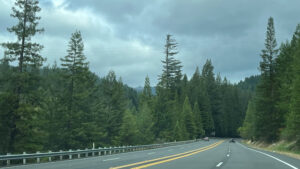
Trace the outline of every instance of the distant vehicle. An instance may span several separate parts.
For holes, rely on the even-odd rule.
[[[203,140],[205,141],[209,141],[209,138],[208,137],[204,137]]]
[[[228,142],[232,143],[235,143],[235,140],[233,138]]]

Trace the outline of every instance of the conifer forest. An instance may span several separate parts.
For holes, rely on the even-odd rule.
[[[121,78],[112,70],[106,75],[102,77],[90,70],[89,56],[85,54],[85,40],[81,30],[75,30],[69,33],[69,41],[65,46],[66,56],[55,56],[61,59],[53,64],[46,64],[47,58],[40,53],[45,46],[36,42],[34,37],[47,31],[38,23],[44,18],[40,17],[41,8],[38,0],[16,0],[15,5],[11,10],[11,18],[16,24],[2,31],[15,37],[15,41],[0,41],[2,55],[0,67],[0,154],[45,151],[51,150],[55,151],[91,147],[93,143],[98,147],[102,147],[130,145],[141,145],[166,142],[188,140],[209,137],[243,138],[271,143],[280,140],[296,141],[295,147],[300,149],[300,24],[295,28],[295,32],[290,41],[276,42],[275,19],[271,17],[266,22],[265,38],[265,46],[261,46],[259,70],[260,74],[250,76],[237,83],[232,83],[227,79],[214,70],[213,62],[209,59],[195,67],[194,73],[189,76],[183,71],[184,63],[178,58],[180,41],[176,40],[176,34],[166,34],[164,44],[161,48],[161,72],[157,77],[158,84],[151,86],[150,78],[145,76],[143,90],[137,90],[124,83]]]

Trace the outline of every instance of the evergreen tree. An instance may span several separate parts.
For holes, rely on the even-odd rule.
[[[138,138],[138,130],[135,116],[132,114],[130,110],[126,110],[123,117],[122,124],[120,130],[120,140],[123,145],[135,145],[139,142],[137,140]]]
[[[102,78],[101,87],[101,100],[100,102],[103,106],[101,116],[101,123],[104,129],[107,134],[105,141],[106,144],[115,145],[119,145],[120,143],[120,138],[119,136],[122,123],[127,102],[124,96],[123,84],[120,80],[116,80],[116,76],[114,72],[110,71],[107,76],[103,79]]]
[[[175,141],[181,141],[185,139],[183,135],[184,133],[182,126],[181,126],[179,121],[176,121],[174,129],[174,133],[173,137]]]
[[[39,119],[41,115],[41,92],[39,89],[40,84],[39,69],[45,59],[39,54],[43,47],[42,45],[32,42],[31,39],[38,33],[43,32],[43,29],[37,28],[40,17],[36,15],[41,9],[38,4],[38,0],[16,0],[15,5],[12,9],[12,17],[18,20],[17,25],[7,29],[10,33],[14,33],[17,37],[17,41],[4,43],[2,45],[5,49],[5,59],[8,64],[17,62],[17,66],[13,68],[7,83],[11,86],[0,96],[2,101],[10,101],[2,104],[1,110],[5,111],[4,114],[7,113],[7,124],[10,128],[7,132],[8,145],[7,148],[8,152],[34,151],[43,147],[44,136],[39,124],[43,119]]]
[[[183,111],[182,109],[184,116],[185,114],[185,121],[186,129],[188,133],[189,139],[193,139],[196,138],[197,130],[194,119],[195,119],[194,114],[192,110],[191,105],[190,105],[188,97],[186,97],[186,98],[183,105]]]
[[[215,132],[216,136],[223,136],[222,129],[224,126],[224,122],[222,117],[222,113],[224,113],[222,101],[222,93],[223,95],[222,86],[222,80],[220,74],[218,74],[215,81],[215,86],[213,100],[210,102],[213,102],[212,109],[214,121],[215,127]]]
[[[262,60],[260,63],[261,79],[256,91],[256,122],[256,126],[257,130],[255,131],[256,137],[263,140],[269,142],[278,139],[279,133],[279,128],[282,127],[282,118],[275,106],[278,98],[278,94],[276,92],[275,69],[275,63],[274,59],[276,58],[278,51],[276,48],[277,44],[275,36],[274,22],[272,16],[268,22],[265,45],[265,49],[263,49],[261,54]]]
[[[203,137],[205,135],[205,131],[203,129],[202,114],[200,110],[199,111],[199,106],[197,102],[197,100],[194,105],[193,111],[195,116],[195,122],[197,131],[196,133],[196,137],[199,138]]]
[[[287,127],[285,131],[285,134],[288,139],[297,141],[297,149],[299,149],[300,147],[300,134],[299,136],[300,130],[299,131],[300,121],[300,74],[300,43],[298,43],[297,49],[294,55],[293,72],[294,70],[294,79],[292,84],[292,88],[291,102],[290,112],[287,119]]]
[[[201,79],[204,80],[201,77],[199,70],[199,69],[197,66],[196,69],[189,83],[189,84],[190,85],[185,87],[189,89],[189,97],[192,103],[194,103],[199,100],[199,97],[201,93],[199,92],[203,91],[203,87],[205,86],[201,85]]]
[[[95,84],[96,80],[95,76],[90,73],[88,69],[88,63],[84,54],[84,45],[80,31],[75,31],[77,32],[73,33],[69,42],[68,55],[61,59],[62,63],[63,73],[63,77],[65,80],[64,88],[65,90],[62,101],[65,103],[64,107],[66,113],[64,127],[65,131],[63,136],[65,137],[64,139],[65,147],[70,148],[80,148],[85,146],[90,145],[95,141],[93,138],[93,134],[97,128],[96,124],[92,122],[95,116],[92,112],[91,98],[96,89]]]
[[[159,77],[160,83],[159,81],[159,86],[165,89],[169,90],[174,89],[178,85],[181,79],[182,74],[181,73],[181,67],[182,69],[181,63],[180,61],[174,58],[174,55],[178,54],[177,48],[178,44],[175,39],[172,38],[172,35],[167,34],[169,35],[166,36],[165,53],[165,60],[162,60],[163,66],[163,72],[161,76]]]
[[[172,140],[172,132],[175,126],[175,122],[174,117],[176,113],[176,103],[178,99],[178,91],[180,86],[181,74],[181,62],[173,57],[178,53],[177,48],[177,43],[175,39],[173,39],[171,35],[167,35],[166,39],[165,50],[165,59],[162,61],[163,65],[163,70],[162,74],[159,78],[159,82],[156,88],[156,92],[157,96],[156,101],[156,108],[155,112],[154,117],[156,124],[156,133],[159,137],[164,138],[168,140]]]
[[[242,137],[245,138],[249,139],[254,140],[255,130],[255,115],[254,117],[255,109],[254,105],[255,106],[254,102],[250,101],[248,107],[246,114],[245,121],[244,119],[243,126],[239,128],[239,132]]]
[[[202,70],[202,74],[200,82],[200,92],[198,96],[198,100],[199,106],[201,111],[203,111],[203,115],[202,119],[203,121],[203,125],[206,135],[210,135],[214,130],[214,121],[212,111],[212,106],[214,106],[213,102],[215,91],[215,82],[212,64],[210,60],[207,60]]]
[[[190,89],[188,82],[189,83],[186,73],[183,77],[182,81],[181,82],[181,90],[180,88],[181,93],[180,91],[178,98],[179,96],[179,102],[182,103],[183,103],[186,97],[186,96],[190,95],[189,93],[191,92],[189,91]]]
[[[153,126],[154,124],[152,116],[152,113],[150,108],[147,103],[143,103],[145,104],[142,104],[139,112],[137,118],[137,124],[139,132],[139,140],[140,144],[149,144],[153,142],[154,140]]]
[[[147,103],[150,107],[151,103],[152,95],[152,92],[150,84],[150,80],[148,76],[146,76],[145,81],[144,87],[141,97],[141,102],[143,103],[147,102]]]
[[[153,125],[154,127],[153,112],[153,105],[152,94],[149,77],[147,76],[146,75],[145,81],[144,88],[140,98],[139,109],[139,111],[137,117],[137,121],[139,132],[139,140],[141,144],[148,144],[153,142],[154,138]]]

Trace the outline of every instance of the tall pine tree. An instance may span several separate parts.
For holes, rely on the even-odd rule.
[[[7,117],[10,129],[7,131],[8,141],[7,150],[11,152],[30,151],[34,151],[42,148],[43,143],[42,132],[39,125],[42,120],[40,119],[41,113],[41,92],[39,89],[40,84],[39,69],[45,59],[40,54],[41,49],[42,51],[43,46],[32,41],[32,37],[39,33],[43,32],[43,29],[37,27],[41,18],[36,14],[41,11],[38,0],[16,0],[15,5],[12,9],[12,17],[18,20],[17,25],[7,29],[10,33],[14,33],[17,38],[16,42],[11,42],[3,43],[2,45],[5,49],[5,60],[9,63],[18,63],[16,67],[14,67],[7,83],[10,83],[10,88],[0,95],[2,101],[9,101],[9,102],[2,104],[0,109],[7,112],[10,117]]]
[[[275,36],[275,31],[273,18],[271,16],[268,21],[265,44],[265,49],[263,49],[261,54],[262,60],[260,63],[260,67],[261,75],[260,83],[257,87],[256,94],[256,126],[255,133],[257,138],[269,142],[273,141],[278,139],[279,135],[279,128],[282,127],[282,118],[279,113],[275,106],[278,99],[278,95],[276,91],[275,69],[275,59],[278,53],[277,44]]]

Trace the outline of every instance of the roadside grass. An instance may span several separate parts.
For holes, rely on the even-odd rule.
[[[294,148],[296,143],[295,141],[291,142],[284,141],[280,141],[270,144],[269,144],[262,142],[258,141],[256,142],[252,142],[249,140],[243,140],[242,142],[247,145],[254,148],[265,150],[270,152],[274,152],[285,155],[298,159],[300,159],[300,150],[295,150]]]

